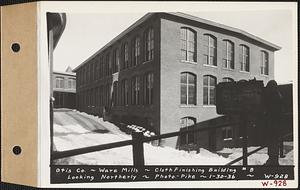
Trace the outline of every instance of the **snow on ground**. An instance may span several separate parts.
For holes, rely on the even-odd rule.
[[[73,110],[66,114],[63,112],[54,114],[54,145],[57,151],[62,151],[91,146],[127,140],[131,140],[131,136],[121,131],[118,127],[111,123],[103,120],[102,118]],[[149,143],[144,143],[144,156],[146,165],[224,165],[237,158],[242,156],[242,148],[225,148],[217,153],[224,153],[228,155],[228,159],[219,155],[202,148],[200,149],[200,153],[189,153],[185,151],[167,147],[163,147],[153,146]],[[117,148],[85,154],[57,160],[55,164],[70,164],[105,165],[133,165],[132,145]],[[249,165],[263,165],[268,158],[267,149],[265,148],[248,157],[248,161]],[[293,150],[287,153],[285,158],[280,158],[280,164],[285,165],[293,165]],[[127,128],[137,131],[138,130],[144,132],[144,136],[152,136],[154,134],[141,127],[135,126],[127,126]],[[259,147],[249,147],[247,152],[249,152]],[[241,161],[233,165],[241,165],[243,161]],[[79,125],[78,121],[82,122]]]
[[[251,165],[261,165],[265,164],[268,159],[267,148],[264,148],[253,154],[248,157],[248,164]],[[225,148],[220,151],[217,152],[220,153],[227,153],[229,154],[228,158],[231,160],[233,160],[242,156],[242,148]],[[279,158],[279,164],[282,165],[292,165],[294,164],[293,159],[293,150],[290,151],[286,153],[284,158]],[[248,147],[248,152],[250,152],[260,147]],[[284,142],[284,146],[291,146],[293,145],[292,142]],[[242,160],[234,164],[235,165],[240,165],[242,164]]]
[[[130,140],[131,136],[123,132],[115,125],[100,118],[76,111],[77,117],[83,116],[97,122],[110,132],[104,133],[99,133],[87,130],[86,128],[78,124],[68,125],[64,125],[54,124],[54,144],[57,151],[61,151],[109,143],[126,140]],[[209,165],[223,165],[229,162],[231,160],[210,152],[204,149],[200,149],[200,154],[194,154],[168,147],[161,147],[153,146],[149,143],[144,143],[145,164],[150,165]],[[77,164],[100,165],[133,165],[132,145],[122,147],[101,151],[75,156],[68,158],[57,160],[55,164]],[[64,123],[68,119],[60,117],[58,123]],[[138,127],[135,127],[136,129],[152,134]]]

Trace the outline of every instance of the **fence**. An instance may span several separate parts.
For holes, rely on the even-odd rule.
[[[98,145],[87,147],[70,150],[58,152],[59,151],[52,152],[51,157],[51,161],[55,160],[68,157],[89,153],[99,151],[115,148],[132,145],[133,149],[133,165],[137,167],[144,166],[144,154],[143,143],[161,139],[174,137],[189,133],[204,131],[214,129],[221,128],[229,125],[227,124],[222,124],[214,126],[204,126],[200,128],[195,128],[190,130],[184,131],[180,131],[149,137],[144,137],[142,132],[132,132],[132,140],[128,140],[111,143]],[[247,157],[264,148],[266,146],[262,146],[248,153],[244,151],[242,156],[225,165],[231,165],[243,159],[243,164],[247,166]],[[233,125],[237,125],[242,123],[240,121],[235,123],[230,123]]]

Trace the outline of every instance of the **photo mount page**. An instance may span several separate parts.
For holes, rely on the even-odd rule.
[[[298,187],[298,135],[297,54],[297,20],[296,3],[286,3],[258,2],[252,3],[220,2],[128,2],[38,2],[38,112],[39,134],[39,186],[44,187],[88,187],[95,188],[104,187],[202,187],[212,188],[219,187],[287,188]]]

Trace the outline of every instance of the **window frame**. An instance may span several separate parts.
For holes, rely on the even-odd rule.
[[[203,78],[203,105],[206,106],[215,106],[216,104],[216,91],[217,77],[216,77],[212,75],[204,75]],[[212,104],[211,99],[211,91],[213,87],[214,93],[214,101]],[[216,80],[214,81],[214,85],[211,85],[211,79],[212,79]],[[208,77],[207,82],[208,82],[206,86],[205,81],[205,77]],[[205,88],[207,88],[207,96],[205,95],[206,91],[205,92]],[[207,97],[207,103],[205,102],[205,98]]]
[[[195,125],[197,120],[196,119],[196,118],[189,116],[187,116],[180,119],[180,128],[181,130],[188,131],[191,126]],[[181,134],[180,137],[180,145],[186,145],[195,144],[195,139],[196,139],[194,134],[196,133],[192,132],[187,132],[189,133]],[[192,125],[188,125],[188,120],[193,121],[193,124]],[[184,126],[182,125],[182,121],[185,120],[185,124],[187,125]],[[185,142],[182,141],[186,140],[185,141]],[[193,140],[190,140],[191,139]]]
[[[241,44],[240,47],[240,71],[245,72],[250,72],[250,48],[247,46],[243,44]]]
[[[208,52],[204,52],[204,65],[209,66],[217,67],[217,39],[214,35],[208,34],[204,34],[204,37],[208,39],[203,40],[209,44],[204,43],[204,47],[208,47],[203,49],[205,50],[206,48]],[[213,61],[211,64],[211,57],[213,57]],[[211,53],[211,48],[213,48],[213,53]],[[213,40],[213,43],[210,42]]]
[[[261,59],[260,70],[260,74],[265,75],[269,75],[269,53],[265,51],[262,50],[261,53]]]
[[[180,105],[186,105],[188,106],[195,105],[193,106],[197,105],[197,75],[193,73],[189,72],[181,72],[180,75]],[[189,99],[190,95],[189,91],[189,87],[194,87],[193,101],[190,103]],[[182,89],[184,84],[186,88],[186,99],[183,103],[182,99],[183,93]],[[194,84],[190,84],[189,81],[189,77],[194,77]],[[182,75],[185,75],[186,79],[186,83],[183,83],[182,80]]]
[[[152,61],[154,58],[154,30],[152,26],[151,26],[147,28],[144,33],[144,60],[145,62],[150,61]]]
[[[222,41],[226,44],[224,44],[225,56],[223,59],[223,62],[222,67],[226,69],[234,70],[235,66],[235,47],[233,42],[227,39],[226,39]],[[225,60],[225,64],[224,66],[224,62]],[[231,60],[230,58],[231,56]]]
[[[187,27],[181,27],[180,30],[180,39],[181,45],[180,49],[181,61],[183,61],[195,63],[197,62],[197,32],[191,28]],[[191,52],[193,53],[193,57],[191,61],[189,58],[190,58],[189,53]],[[191,40],[190,37],[190,33],[192,33],[194,37],[195,38]],[[190,48],[189,43],[190,42],[194,43],[193,44],[193,48]],[[182,53],[185,52],[185,58],[183,58]],[[184,30],[184,38],[182,38],[182,34]],[[185,44],[185,46],[182,45]],[[183,48],[184,47],[186,48]],[[194,51],[191,51],[192,50]]]

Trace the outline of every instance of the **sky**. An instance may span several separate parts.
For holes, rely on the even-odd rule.
[[[220,11],[220,9],[217,11],[203,11],[199,12],[179,11],[229,26],[240,29],[264,39],[283,48],[275,53],[275,80],[280,83],[283,83],[295,80],[295,70],[297,70],[296,61],[295,57],[297,53],[295,34],[295,20],[291,10],[286,9],[266,10],[250,10]],[[65,71],[68,66],[74,69],[106,44],[136,21],[147,13],[147,11],[135,12],[131,13],[124,13],[120,12],[116,13],[67,13],[67,22],[65,30],[54,52],[54,71]]]

